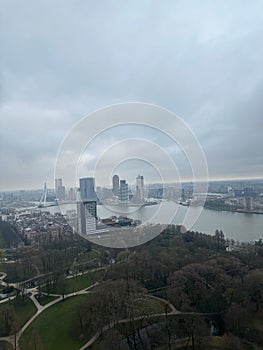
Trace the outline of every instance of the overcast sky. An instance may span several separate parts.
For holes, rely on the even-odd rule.
[[[2,190],[15,189],[41,188],[45,180],[53,188],[54,165],[57,153],[64,137],[79,119],[97,109],[119,102],[138,101],[159,105],[177,114],[188,124],[199,140],[206,155],[210,178],[263,177],[263,4],[262,0],[182,1],[133,1],[45,0],[41,1],[29,0],[22,1],[3,0],[1,7],[1,104],[0,108],[1,126],[1,171],[0,184]],[[118,138],[114,133],[99,141],[107,147]]]

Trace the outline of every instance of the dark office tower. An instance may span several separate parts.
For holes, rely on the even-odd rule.
[[[83,178],[79,180],[80,184],[80,192],[81,200],[84,201],[97,201],[97,196],[95,190],[95,179],[91,177],[87,178]]]
[[[119,188],[119,177],[118,175],[114,175],[112,179],[113,191],[114,196],[118,196]]]
[[[120,202],[127,202],[128,200],[128,183],[127,185],[126,180],[120,180],[120,185],[119,189],[118,196]]]

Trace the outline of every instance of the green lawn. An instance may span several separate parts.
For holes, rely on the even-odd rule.
[[[84,336],[82,335],[79,327],[78,310],[87,296],[77,296],[65,300],[56,304],[43,312],[26,330],[20,340],[20,350],[27,350],[41,349],[46,350],[56,350],[60,349],[67,350],[75,350],[82,346],[85,342]],[[86,337],[92,336],[88,334],[88,330],[82,330]]]
[[[2,341],[0,341],[0,349],[7,350],[13,350],[13,346],[8,342]]]
[[[48,292],[52,294],[67,294],[79,291],[80,290],[87,288],[93,284],[100,279],[103,275],[104,271],[98,271],[96,272],[84,274],[83,275],[70,278],[66,278],[51,286],[50,287],[49,291],[47,287],[43,287],[43,291],[48,293]]]
[[[82,275],[84,276],[79,276],[66,279],[65,282],[65,294],[71,293],[74,292],[81,290],[90,286],[94,283],[94,279],[92,279],[87,275]]]

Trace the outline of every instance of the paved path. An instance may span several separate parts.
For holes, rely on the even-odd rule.
[[[136,317],[133,318],[132,321],[135,321],[143,319],[147,319],[166,316],[171,317],[169,316],[178,315],[187,316],[191,315],[196,316],[209,316],[217,314],[218,313],[209,313],[187,312],[181,312],[176,309],[170,302],[164,299],[150,295],[146,294],[144,299],[151,298],[158,300],[162,302],[170,307],[171,311],[166,313],[165,312],[157,314],[150,314],[146,316],[145,315]],[[131,322],[131,319],[125,319],[119,320],[115,322],[111,322],[111,323],[103,327],[101,331],[96,333],[89,341],[82,346],[79,350],[83,350],[87,349],[96,342],[101,335],[106,331],[109,330],[114,327],[118,324],[121,324]],[[177,341],[185,341],[186,337],[185,339],[180,339]]]
[[[159,317],[175,315],[181,314],[181,312],[176,309],[170,302],[164,299],[150,295],[146,294],[144,299],[151,298],[152,298],[160,301],[169,306],[171,310],[170,312],[166,313],[165,312],[156,314],[152,314],[145,316],[145,315],[132,318],[134,322],[135,321],[143,319],[149,319],[155,317]],[[125,319],[119,320],[115,322],[111,322],[111,323],[103,327],[101,331],[96,333],[87,343],[82,346],[79,350],[83,350],[87,349],[98,340],[98,339],[105,331],[109,330],[119,324],[127,323],[131,321],[132,320],[127,318]]]
[[[23,290],[25,294],[32,293],[29,297],[34,304],[37,310],[35,314],[30,318],[18,332],[16,335],[12,335],[4,337],[0,337],[0,340],[8,342],[12,344],[13,348],[15,348],[15,341],[16,343],[16,350],[20,350],[19,345],[19,340],[23,333],[34,320],[44,311],[50,307],[61,301],[74,296],[86,294],[90,293],[92,288],[99,284],[99,281],[90,286],[79,291],[73,293],[65,294],[67,295],[54,294],[42,293],[42,294],[56,297],[58,298],[43,306],[39,303],[35,296],[38,293],[37,288],[27,289]],[[6,273],[0,272],[1,276],[0,277],[0,285],[8,286],[12,286],[19,289],[22,284],[30,280],[25,281],[17,283],[6,283],[2,280],[6,277]],[[14,299],[16,296],[7,298],[0,302],[0,303],[8,301]],[[97,270],[96,268],[91,271]],[[104,269],[103,267],[98,269]]]

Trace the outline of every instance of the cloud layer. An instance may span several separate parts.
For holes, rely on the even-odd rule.
[[[207,157],[210,176],[215,178],[230,177],[251,177],[263,175],[263,139],[262,135],[263,121],[263,47],[262,43],[263,29],[263,1],[243,2],[241,7],[239,1],[167,1],[163,3],[155,1],[58,1],[8,0],[2,4],[1,57],[1,104],[0,108],[1,126],[1,189],[40,188],[45,180],[52,188],[55,159],[58,149],[66,134],[79,119],[96,109],[114,103],[130,101],[148,102],[168,108],[186,121],[198,137]],[[104,144],[108,142],[105,135]]]

